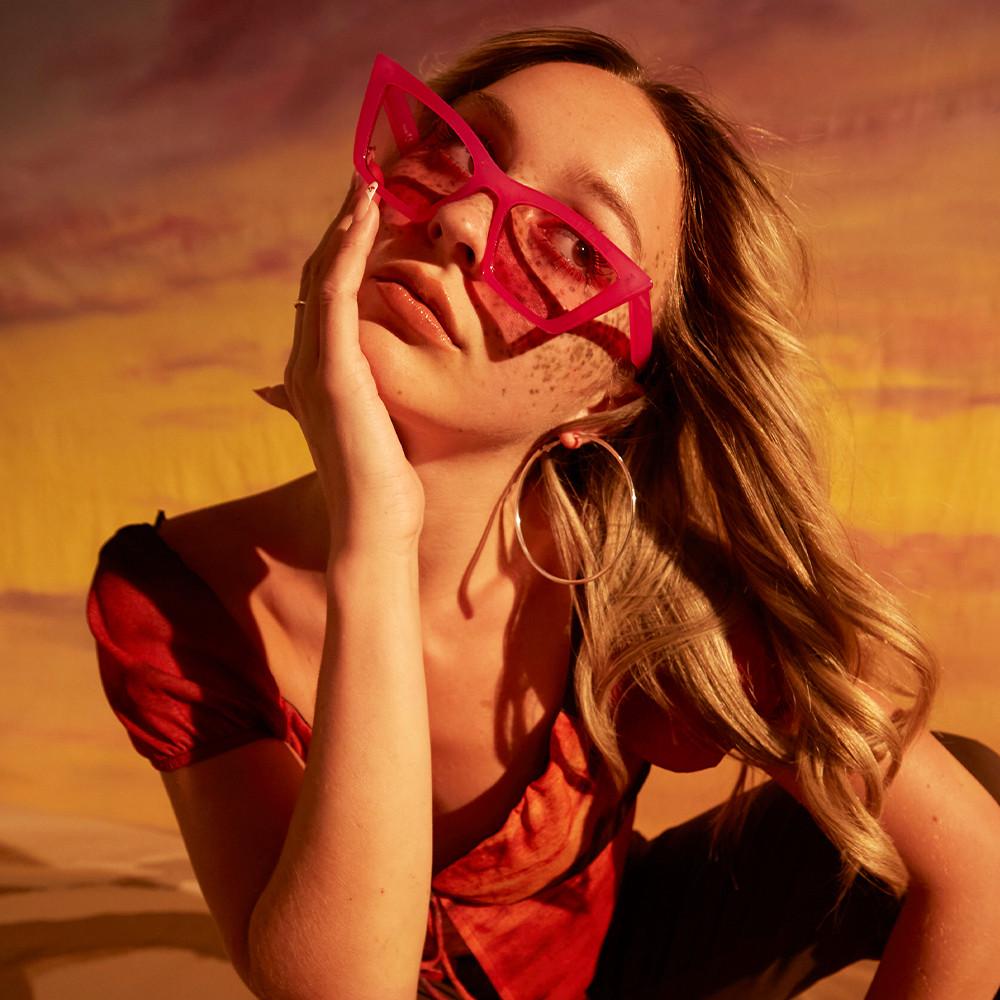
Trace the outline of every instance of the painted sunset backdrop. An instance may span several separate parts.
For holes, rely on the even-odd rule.
[[[180,0],[68,3],[8,6],[0,16],[5,56],[0,65],[4,152],[0,166],[0,445],[2,449],[0,617],[5,643],[0,738],[0,802],[40,810],[174,827],[166,798],[149,765],[135,754],[105,701],[82,605],[100,544],[119,527],[262,490],[310,470],[310,455],[293,420],[256,399],[251,388],[280,381],[289,346],[299,269],[341,200],[351,173],[349,150],[358,105],[374,54],[382,50],[418,74],[486,34],[534,24],[577,23],[619,36],[657,74],[695,88],[737,121],[761,127],[753,144],[790,200],[812,248],[816,278],[806,340],[829,372],[832,493],[866,566],[903,599],[945,667],[944,685],[933,723],[997,744],[995,652],[1000,645],[1000,371],[997,255],[1000,232],[1000,12],[994,4],[933,0],[887,5],[856,0],[634,4],[553,2],[467,3],[347,3]],[[639,818],[652,828],[721,796],[730,775],[650,780]]]

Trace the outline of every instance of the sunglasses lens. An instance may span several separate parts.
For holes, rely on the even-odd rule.
[[[459,191],[476,172],[472,154],[455,132],[436,112],[409,94],[390,84],[385,90],[368,144],[368,162],[385,195],[394,196],[382,204],[389,222],[424,221],[432,217],[439,201]],[[605,257],[566,220],[537,206],[515,205],[503,220],[494,256],[493,272],[504,288],[536,318],[553,319],[581,306],[616,282],[619,276]],[[628,330],[627,308],[621,307],[590,323],[593,336],[616,342],[620,354],[624,332]],[[404,218],[393,219],[392,214],[402,211]]]
[[[617,278],[615,270],[599,251],[566,220],[537,206],[515,205],[505,219],[499,235],[494,262],[494,272],[502,283],[538,317],[551,319],[577,308],[613,284]]]
[[[389,85],[386,89],[368,145],[368,163],[384,191],[402,202],[405,213],[410,219],[422,220],[430,217],[437,202],[458,190],[472,175],[473,163],[471,154],[454,132],[439,116],[424,104],[395,86]]]

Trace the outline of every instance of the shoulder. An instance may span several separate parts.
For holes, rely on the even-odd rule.
[[[133,523],[119,527],[101,546],[88,595],[88,619],[98,639],[139,641],[144,634],[155,639],[194,620],[202,612],[214,613],[214,604],[220,600],[227,608],[245,586],[247,561],[238,551],[240,543],[234,529],[232,512],[239,509],[245,501],[237,500],[167,518],[161,510],[155,523]]]
[[[253,585],[253,563],[244,556],[254,550],[253,518],[258,501],[251,496],[168,519],[158,525],[143,523],[121,526],[102,546],[87,597],[86,618],[96,645],[101,682],[112,710],[126,729],[136,749],[160,770],[173,769],[259,736],[270,735],[282,725],[257,630],[248,626],[249,606],[247,596]]]
[[[254,554],[261,542],[261,509],[263,505],[258,495],[251,495],[175,515],[162,520],[158,533],[165,544],[179,556],[183,562],[225,600],[252,587]]]
[[[317,515],[313,476],[304,476],[269,490],[183,513],[162,522],[160,536],[220,597],[230,610],[239,612],[250,604],[271,622],[280,623],[285,617],[280,606],[282,595],[296,595],[311,573],[325,569],[326,548],[316,536]],[[249,628],[255,625],[241,613],[236,614]]]
[[[730,749],[714,738],[709,728],[694,711],[684,707],[685,700],[664,674],[661,687],[673,707],[666,710],[641,688],[634,686],[623,692],[617,720],[622,741],[628,748],[653,764],[665,769],[680,772],[703,770],[716,766]],[[758,616],[748,607],[741,606],[723,633],[727,647],[747,693],[757,711],[762,717],[780,725],[787,717],[787,707],[764,628]]]

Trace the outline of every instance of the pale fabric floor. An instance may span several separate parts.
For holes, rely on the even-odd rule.
[[[0,807],[0,995],[7,1000],[170,1000],[190,997],[217,1000],[246,1000],[251,997],[226,960],[219,936],[198,890],[179,833],[152,828]],[[863,997],[875,963],[862,963],[808,991],[809,1000],[852,1000]]]

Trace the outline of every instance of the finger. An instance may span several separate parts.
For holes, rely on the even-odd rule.
[[[284,370],[284,383],[286,388],[290,389],[300,350],[303,324],[304,306],[312,281],[311,277],[314,267],[314,259],[317,251],[314,251],[306,261],[301,272],[298,299],[294,306],[293,331],[293,336],[288,358]]]
[[[319,343],[322,318],[318,298],[322,298],[323,277],[343,250],[345,237],[360,209],[367,206],[368,196],[359,176],[355,175],[356,179],[355,190],[356,197],[352,200],[348,199],[345,203],[351,210],[334,220],[320,245],[314,253],[310,261],[309,291],[303,298],[301,334],[295,361],[301,364],[302,373],[315,372],[320,352]]]
[[[351,226],[353,213],[359,204],[359,200],[364,198],[365,185],[360,175],[355,170],[351,186],[340,208],[325,231],[323,236],[310,258],[309,288],[322,277],[336,253],[343,235]],[[301,298],[305,299],[307,296],[303,294]]]
[[[358,293],[378,228],[379,218],[378,205],[371,199],[376,185],[371,185],[361,196],[362,200],[355,212],[320,286],[319,305],[320,316],[318,346],[320,364],[325,364],[344,351],[354,354],[358,353]]]
[[[350,216],[356,203],[359,191],[364,187],[363,180],[355,169],[352,173],[351,182],[346,192],[340,208],[336,212],[310,256],[307,267],[322,256],[327,248],[334,233],[340,223]]]
[[[317,246],[307,259],[301,272],[298,298],[300,302],[308,302],[310,289],[314,284],[318,268],[326,268],[325,257],[331,246],[339,235],[338,225],[342,224],[346,215],[348,220],[363,178],[354,170],[351,185],[338,212],[327,228]],[[305,305],[296,307],[293,329],[293,341],[285,369],[285,385],[290,386],[292,374],[298,364],[304,327],[306,323]]]
[[[364,272],[366,261],[378,227],[378,208],[373,199],[377,184],[373,183],[360,192],[352,214],[339,223],[340,237],[332,247],[320,286],[321,297],[333,297],[345,292],[356,295]]]
[[[284,385],[275,385],[256,388],[253,391],[262,399],[270,405],[288,412],[293,416],[295,415]]]

